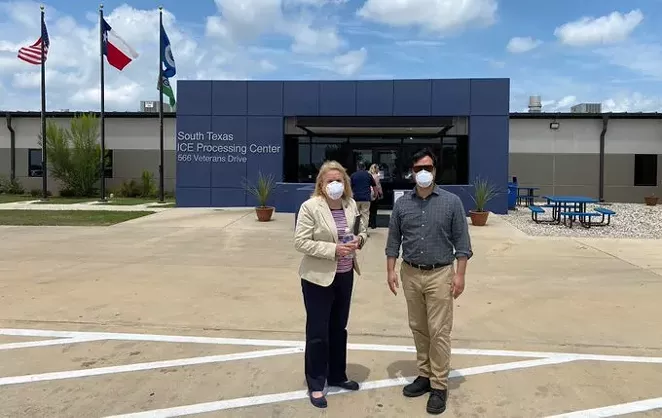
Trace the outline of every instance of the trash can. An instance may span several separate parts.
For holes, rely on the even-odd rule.
[[[510,209],[514,209],[516,208],[517,196],[518,187],[517,183],[509,182],[508,185],[508,208]]]

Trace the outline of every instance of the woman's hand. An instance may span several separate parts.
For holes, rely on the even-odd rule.
[[[349,255],[355,251],[358,247],[358,239],[356,239],[352,241],[347,243],[342,243],[336,244],[336,255],[342,257]]]

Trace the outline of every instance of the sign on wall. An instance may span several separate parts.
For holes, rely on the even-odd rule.
[[[204,132],[200,131],[194,132],[177,131],[177,161],[189,163],[247,163],[251,155],[278,154],[281,152],[281,145],[252,143],[248,144],[240,144],[234,142],[235,136],[232,132],[214,132],[210,131]]]

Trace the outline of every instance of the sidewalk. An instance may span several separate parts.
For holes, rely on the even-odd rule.
[[[122,205],[106,204],[96,201],[81,203],[68,203],[64,204],[50,203],[39,203],[42,201],[38,200],[13,202],[0,204],[0,210],[87,210],[130,211],[150,211],[161,212],[174,207],[159,207],[170,204],[166,203],[163,204],[155,203],[131,205]]]

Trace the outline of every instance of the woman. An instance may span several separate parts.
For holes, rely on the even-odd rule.
[[[372,164],[370,167],[369,172],[373,177],[375,181],[376,186],[374,186],[372,192],[372,196],[369,213],[369,221],[368,226],[373,229],[376,229],[377,225],[376,220],[377,216],[378,204],[378,200],[383,199],[383,192],[381,187],[379,171],[379,166],[376,164]]]
[[[294,242],[296,250],[304,254],[299,269],[306,315],[305,373],[311,404],[323,409],[328,405],[324,392],[325,384],[350,390],[359,390],[359,384],[346,376],[347,328],[355,270],[360,276],[360,270],[355,255],[356,250],[362,248],[367,238],[366,224],[362,223],[356,203],[353,199],[349,176],[343,166],[333,160],[323,164],[318,173],[314,193],[300,208],[297,218]],[[345,244],[342,239],[348,229],[352,234],[356,221],[359,233]]]

